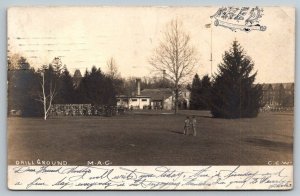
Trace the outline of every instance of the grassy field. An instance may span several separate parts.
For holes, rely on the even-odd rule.
[[[71,165],[86,165],[87,161],[101,161],[110,160],[113,165],[266,165],[270,161],[292,161],[293,147],[293,113],[261,113],[257,118],[249,119],[236,119],[232,120],[211,118],[208,112],[200,111],[181,111],[177,116],[164,112],[156,111],[151,113],[147,112],[134,113],[112,117],[71,117],[51,118],[45,121],[41,118],[22,118],[12,117],[8,118],[8,146],[9,150],[8,157],[9,164],[15,164],[16,160],[65,160]],[[183,122],[187,114],[197,115],[197,137],[183,135]]]

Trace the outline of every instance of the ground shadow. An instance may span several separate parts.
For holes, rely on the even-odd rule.
[[[176,131],[172,130],[167,130],[173,133],[179,134],[183,135],[183,132]]]
[[[201,115],[199,116],[195,115],[196,117],[205,118],[214,118],[211,116],[207,116]]]
[[[243,141],[247,141],[245,142],[250,143],[258,146],[267,147],[282,149],[289,149],[293,148],[293,144],[289,143],[282,142],[278,141],[274,141],[266,139],[260,138],[247,138]]]
[[[190,117],[195,116],[197,118],[215,118],[213,116],[207,115],[195,115],[189,114],[191,115],[181,113],[179,113],[175,115],[184,116],[186,116],[184,117],[189,116]]]

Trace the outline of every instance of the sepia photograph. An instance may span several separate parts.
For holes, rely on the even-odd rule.
[[[293,188],[293,155],[295,60],[295,7],[230,6],[210,7],[111,7],[107,6],[75,7],[62,6],[58,7],[10,7],[7,12],[7,92],[8,188],[15,190],[161,190],[256,189],[289,190]]]

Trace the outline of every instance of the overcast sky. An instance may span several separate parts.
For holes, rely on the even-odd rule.
[[[83,74],[86,68],[90,69],[94,65],[106,71],[106,62],[111,56],[115,59],[119,67],[119,71],[123,77],[131,76],[135,77],[150,76],[152,71],[147,61],[158,44],[167,23],[176,18],[180,19],[183,23],[185,31],[191,35],[193,45],[197,48],[199,61],[196,67],[196,72],[201,76],[210,73],[211,34],[212,36],[213,72],[217,71],[217,65],[221,62],[224,51],[229,49],[234,39],[238,40],[247,53],[255,63],[255,68],[258,72],[256,82],[262,83],[289,82],[294,82],[295,54],[295,14],[293,8],[264,8],[264,14],[259,23],[267,27],[267,31],[234,32],[226,28],[218,26],[212,26],[212,34],[210,29],[204,26],[211,22],[210,16],[217,11],[219,7],[98,7],[41,7],[39,8],[11,8],[8,13],[8,44],[9,54],[17,53],[27,58],[31,65],[36,68],[44,64],[49,64],[54,57],[61,57],[63,64],[66,64],[72,74],[78,68]]]

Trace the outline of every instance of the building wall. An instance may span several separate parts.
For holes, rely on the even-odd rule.
[[[150,98],[140,97],[130,97],[128,98],[116,98],[118,99],[117,102],[117,106],[121,106],[127,108],[131,108],[132,105],[133,109],[143,109],[144,107],[148,107],[150,104]]]
[[[131,97],[133,98],[129,98],[129,107],[131,107],[131,106],[135,109],[143,109],[144,107],[148,107],[150,104],[150,98],[145,98]]]
[[[161,109],[162,104],[163,105],[162,101],[158,100],[153,101],[155,100],[151,100],[151,108],[154,109]]]
[[[190,107],[190,96],[191,94],[189,90],[185,89],[183,91],[182,89],[179,100],[179,105],[182,106],[178,108],[180,109],[189,109]]]
[[[117,98],[117,107],[120,107],[129,108],[128,102],[128,98]]]
[[[163,107],[165,110],[172,110],[174,105],[173,100],[173,96],[172,96],[168,97],[168,98],[164,100]]]
[[[174,109],[174,95],[170,95],[169,97],[160,98],[157,100],[153,100],[150,95],[141,95],[145,97],[141,97],[137,96],[127,97],[117,97],[117,106],[121,106],[127,108],[133,107],[133,109],[142,109],[151,106],[152,109],[161,109],[161,104],[165,110],[170,110]],[[180,93],[179,101],[184,100],[186,107],[184,108],[178,108],[181,109],[188,109],[190,104],[190,91],[186,90],[185,90]]]
[[[274,107],[280,106],[287,107],[293,107],[294,105],[294,88],[292,84],[292,86],[284,87],[283,84],[279,84],[279,86],[275,86],[271,84],[265,84],[269,86],[263,90],[262,103],[264,106],[266,105]]]

